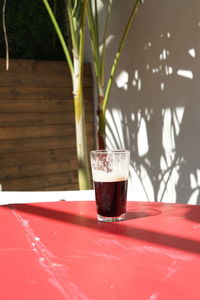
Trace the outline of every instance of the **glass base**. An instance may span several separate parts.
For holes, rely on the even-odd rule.
[[[97,220],[103,222],[115,222],[125,220],[126,213],[125,213],[121,215],[116,217],[110,217],[102,216],[98,214],[97,215]]]

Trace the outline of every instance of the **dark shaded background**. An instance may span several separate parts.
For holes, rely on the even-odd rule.
[[[45,60],[64,60],[65,58],[55,31],[45,7],[42,0],[13,0],[7,1],[6,8],[6,24],[9,47],[9,54],[10,58]],[[68,40],[67,31],[67,26],[65,4],[65,0],[50,0],[49,3],[55,11],[57,19],[66,40]],[[5,57],[5,45],[2,21],[2,14],[3,0],[0,0],[0,57]]]

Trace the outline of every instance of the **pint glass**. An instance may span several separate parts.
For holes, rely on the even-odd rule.
[[[130,152],[127,150],[95,150],[90,152],[92,175],[94,186],[97,211],[97,220],[105,222],[113,222],[117,221],[124,220],[126,211],[127,191],[129,170],[130,156]]]

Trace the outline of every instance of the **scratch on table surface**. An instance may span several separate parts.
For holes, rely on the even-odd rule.
[[[57,257],[43,244],[39,236],[37,236],[29,224],[28,220],[25,220],[12,206],[12,211],[17,220],[22,226],[25,232],[26,237],[32,250],[37,256],[37,260],[40,265],[46,273],[48,273],[49,277],[48,281],[63,295],[64,299],[72,299],[76,300],[80,299],[85,300],[89,300],[89,298],[80,291],[78,287],[74,282],[70,281],[70,279],[66,272],[66,268],[63,263],[59,262]]]
[[[177,261],[174,261],[167,267],[166,274],[162,279],[161,277],[161,281],[164,281],[170,278],[176,273],[180,270],[180,266],[177,265]]]
[[[120,260],[118,256],[108,253],[106,253],[106,252],[102,250],[100,253],[100,251],[96,252],[92,251],[87,251],[86,253],[82,252],[80,252],[82,253],[78,256],[82,258],[85,257],[100,257],[105,258],[109,260]]]
[[[102,249],[97,252],[93,251],[88,251],[78,250],[72,255],[65,255],[65,259],[83,259],[95,257],[100,257],[105,258],[109,260],[119,260],[121,259],[117,256],[110,253],[108,253]]]
[[[184,254],[177,250],[173,249],[166,249],[161,247],[145,246],[134,246],[134,249],[140,253],[146,253],[146,252],[158,255],[164,255],[169,257],[173,259],[184,261],[191,261],[195,259],[195,256],[192,254]]]
[[[107,247],[105,246],[112,247],[110,246],[114,247],[119,248],[126,251],[130,250],[130,248],[128,248],[122,243],[121,243],[118,241],[114,239],[99,238],[95,243],[97,246],[102,247],[102,246]]]

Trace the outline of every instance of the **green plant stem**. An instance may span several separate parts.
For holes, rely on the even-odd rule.
[[[100,66],[101,66],[99,48],[99,44],[97,22],[94,17],[92,9],[91,0],[89,0],[88,3],[87,10],[88,24],[90,32],[91,40],[92,51],[94,60],[94,65],[95,73],[97,84],[97,90],[98,88],[98,77],[99,79],[101,75]]]
[[[101,57],[101,70],[100,75],[99,82],[101,85],[102,88],[104,86],[105,74],[105,64],[106,48],[106,42],[108,31],[108,27],[110,19],[112,3],[113,3],[113,0],[110,0],[109,2],[108,11],[106,19],[105,28],[103,38],[103,47]]]
[[[79,56],[78,55],[78,43],[79,37],[77,27],[77,21],[75,17],[74,18],[74,13],[73,9],[71,5],[71,0],[67,0],[67,7],[69,20],[70,26],[71,37],[73,49],[73,55]]]
[[[74,53],[74,63],[77,68],[75,66],[74,81],[73,79],[74,87],[74,96],[75,112],[76,134],[77,146],[78,168],[78,172],[79,186],[80,190],[91,189],[90,178],[87,146],[85,120],[84,102],[83,95],[83,68],[84,50],[85,32],[86,12],[87,0],[84,0],[83,4],[83,8],[81,21],[79,33],[79,47],[78,58]]]
[[[79,32],[80,35],[79,40],[79,49],[80,67],[79,71],[80,75],[80,82],[83,82],[83,71],[84,55],[84,51],[85,33],[86,16],[86,12],[87,2],[89,0],[84,0],[83,7],[82,17],[81,24]]]
[[[102,112],[102,111],[99,107],[98,114],[99,124],[97,133],[98,141],[98,149],[102,149],[101,150],[105,149],[105,133],[106,123],[106,119]]]
[[[71,74],[73,77],[73,73],[74,71],[72,61],[70,55],[65,41],[63,37],[62,33],[58,24],[51,8],[48,2],[48,0],[42,0],[45,6],[53,24],[59,39],[64,53],[66,57],[66,59],[68,63]]]
[[[128,34],[132,23],[135,18],[137,12],[142,2],[141,0],[136,0],[136,2],[133,8],[130,16],[124,31],[120,44],[113,63],[108,81],[106,88],[105,95],[102,106],[103,115],[105,116],[105,112],[107,107],[109,97],[113,81],[117,66],[126,40]]]

